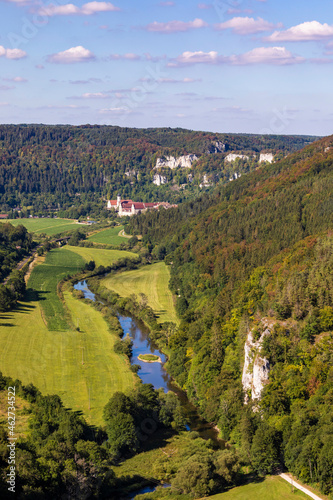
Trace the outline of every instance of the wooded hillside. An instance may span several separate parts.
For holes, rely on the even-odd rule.
[[[281,156],[301,148],[315,138],[307,136],[261,136],[197,132],[181,129],[136,129],[106,126],[90,126],[0,125],[0,206],[5,212],[19,207],[26,213],[34,213],[48,210],[64,210],[75,205],[75,210],[65,215],[76,217],[90,209],[92,203],[98,203],[101,209],[105,204],[105,199],[115,197],[119,191],[122,196],[143,201],[165,200],[178,202],[198,194],[204,178],[211,185],[228,181],[233,172],[247,172],[257,167],[259,152],[267,150]],[[176,157],[190,153],[196,154],[198,158],[191,169],[178,167],[175,171],[167,167],[158,172],[164,176],[167,184],[159,187],[153,183],[157,158],[172,155]],[[249,154],[249,160],[239,159],[224,165],[224,158],[229,150]],[[217,141],[221,145],[220,150],[215,149]],[[188,178],[189,171],[193,176]]]
[[[177,309],[182,321],[179,329],[168,342],[172,352],[168,370],[186,390],[208,421],[216,421],[224,438],[236,445],[241,456],[257,471],[273,471],[278,464],[284,464],[303,481],[317,483],[325,494],[333,493],[333,423],[332,419],[333,369],[332,333],[333,329],[332,259],[333,191],[333,136],[315,143],[275,164],[263,167],[222,188],[218,194],[165,212],[148,213],[130,221],[131,230],[143,234],[143,240],[171,265],[171,289],[177,297]],[[244,362],[244,344],[251,330],[254,340],[262,339],[260,355],[270,362],[269,382],[264,385],[260,399],[244,404],[245,393],[241,381]],[[269,324],[268,334],[261,336]]]

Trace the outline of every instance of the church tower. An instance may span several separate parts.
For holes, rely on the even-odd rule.
[[[117,196],[117,205],[116,205],[118,209],[119,209],[119,208],[121,204],[121,197],[119,193]]]

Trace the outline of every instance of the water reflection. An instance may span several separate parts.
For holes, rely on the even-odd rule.
[[[157,362],[153,363],[147,363],[139,359],[138,356],[144,354],[153,354],[159,356],[164,364],[166,357],[149,338],[149,331],[144,323],[134,318],[119,314],[118,317],[120,324],[124,332],[125,337],[128,333],[133,340],[132,359],[132,364],[138,364],[141,368],[138,374],[144,383],[152,383],[155,389],[163,388],[165,391],[172,390],[173,388],[171,379],[161,363]]]
[[[189,401],[185,392],[178,388],[162,364],[158,362],[152,363],[146,363],[137,358],[141,354],[153,354],[161,357],[162,363],[165,363],[166,357],[156,346],[149,336],[149,330],[143,322],[136,318],[128,316],[128,313],[119,313],[117,315],[125,337],[128,333],[133,340],[133,355],[131,361],[132,364],[138,364],[141,368],[138,373],[139,376],[144,383],[152,383],[155,389],[163,388],[166,392],[170,390],[176,393],[181,403],[186,419],[188,423],[187,430],[194,430],[200,433],[201,437],[208,439],[213,439],[217,445],[223,447],[225,443],[217,438],[218,432],[213,426],[213,424],[209,424],[198,415],[196,407]],[[75,289],[83,291],[85,298],[90,299],[95,301],[95,294],[90,291],[86,281],[81,281],[74,285]]]

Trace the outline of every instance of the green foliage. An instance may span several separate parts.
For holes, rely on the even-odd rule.
[[[182,414],[179,401],[176,395],[172,393],[164,394],[163,391],[159,393],[154,390],[152,384],[141,384],[133,391],[129,395],[119,392],[114,393],[107,404],[104,409],[104,418],[108,435],[108,445],[114,457],[119,459],[121,455],[132,453],[142,447],[148,436],[154,433],[158,428],[169,427],[180,429],[184,428],[185,424],[185,420]]]
[[[45,215],[45,211],[57,211],[60,216],[70,218],[108,216],[103,198],[114,198],[119,191],[123,198],[140,199],[144,201],[169,200],[178,202],[199,192],[199,186],[204,171],[214,179],[227,182],[234,169],[244,172],[254,169],[257,163],[224,165],[225,152],[216,152],[215,141],[225,142],[226,150],[240,151],[249,150],[254,154],[268,148],[274,151],[289,152],[299,149],[314,138],[306,136],[260,136],[210,133],[168,128],[133,129],[110,126],[92,126],[0,125],[0,145],[2,153],[2,162],[0,167],[1,205],[13,218],[18,216],[17,208],[21,208],[20,215]],[[170,184],[156,187],[152,182],[152,170],[157,158],[166,155],[179,156],[194,152],[201,158],[193,168],[194,178],[187,190],[175,191],[169,188],[174,182],[179,185],[187,181],[182,168],[163,171],[163,175],[167,176]]]
[[[124,340],[116,340],[114,345],[114,349],[115,353],[120,354],[122,354],[128,357],[131,357],[132,353],[132,349],[133,343],[132,339],[127,335]]]
[[[166,250],[165,261],[171,264],[170,288],[177,297],[177,312],[183,317],[180,327],[169,339],[170,354],[168,369],[208,420],[217,422],[222,436],[238,446],[243,460],[259,473],[266,473],[282,463],[303,480],[315,483],[326,493],[332,493],[330,474],[330,452],[324,460],[325,442],[331,442],[331,429],[327,419],[332,391],[333,267],[333,250],[331,196],[333,185],[333,153],[326,148],[332,144],[332,137],[317,142],[274,164],[265,166],[222,188],[212,196],[198,198],[196,203],[188,202],[172,210],[143,214],[130,221],[132,233],[140,234],[155,256],[163,245]],[[264,388],[261,400],[256,402],[256,417],[249,417],[244,407],[244,395],[241,384],[245,339],[251,328],[255,341],[259,340],[268,323],[270,329],[263,338],[261,352],[270,362],[269,382]]]
[[[3,281],[6,276],[15,268],[17,264],[27,256],[33,247],[32,238],[24,226],[20,224],[16,227],[8,223],[0,223],[0,281]]]

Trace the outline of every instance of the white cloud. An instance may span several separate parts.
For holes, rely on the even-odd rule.
[[[271,35],[264,40],[272,42],[281,41],[313,41],[325,39],[333,37],[333,26],[326,23],[322,24],[316,21],[312,21],[306,22],[290,28],[284,31],[276,31]]]
[[[140,81],[145,82],[152,83],[150,82],[163,83],[177,84],[186,83],[193,83],[203,81],[200,79],[195,79],[186,77],[182,79],[180,79],[166,78],[168,77],[155,79],[145,77],[140,79]]]
[[[133,53],[127,53],[127,54],[120,55],[122,54],[112,54],[109,56],[111,60],[123,60],[136,61],[141,59],[141,56],[138,55]]]
[[[49,56],[47,61],[54,63],[59,63],[66,64],[82,62],[87,62],[91,61],[95,59],[95,55],[90,51],[81,46],[76,46],[78,47],[73,47],[67,50]]]
[[[125,107],[114,107],[110,108],[105,108],[100,110],[99,113],[104,114],[119,114],[128,113],[130,112],[129,108]]]
[[[16,76],[18,77],[8,78],[3,78],[4,81],[8,81],[18,83],[24,83],[28,81],[28,80],[22,77]]]
[[[279,65],[294,64],[303,62],[304,58],[294,55],[283,47],[258,47],[244,54],[227,56],[219,55],[216,51],[206,52],[199,51],[197,52],[184,52],[173,61],[168,64],[169,67],[176,67],[194,64],[223,64],[240,65],[263,64],[270,64]]]
[[[164,23],[155,21],[149,24],[144,28],[148,31],[153,32],[166,33],[166,34],[178,32],[183,32],[187,31],[191,29],[196,29],[206,27],[208,24],[201,19],[195,19],[192,21],[187,22],[181,21],[176,20]]]
[[[223,62],[224,58],[218,55],[216,51],[205,52],[201,51],[192,52],[188,51],[184,51],[181,55],[177,57],[175,61],[168,64],[170,67],[182,65],[196,64],[200,63],[211,64],[216,64],[220,62]]]
[[[98,92],[96,93],[84,93],[82,96],[82,98],[87,99],[101,99],[110,98],[110,95],[103,92]]]
[[[15,88],[14,86],[2,85],[0,85],[0,90],[3,91],[11,90]]]
[[[92,15],[101,12],[119,11],[120,9],[109,2],[103,2],[93,1],[85,4],[79,7],[71,3],[63,5],[58,5],[50,4],[47,6],[40,8],[38,12],[40,15],[49,16],[49,17],[59,15],[65,16],[70,15]]]
[[[6,57],[4,58],[15,60],[24,58],[27,55],[26,52],[20,49],[14,48],[16,49],[7,49],[0,45],[0,57]]]
[[[212,4],[200,3],[196,6],[200,9],[203,9],[204,10],[213,8],[213,5]]]
[[[215,27],[217,30],[221,30],[232,29],[235,33],[243,35],[252,34],[258,33],[266,31],[272,31],[277,26],[259,17],[256,21],[254,18],[246,17],[235,17],[227,21],[216,25]]]
[[[303,62],[305,58],[299,57],[294,55],[284,47],[260,47],[252,50],[244,54],[238,55],[233,55],[228,58],[230,63],[236,65],[264,64],[283,65],[299,63]]]

